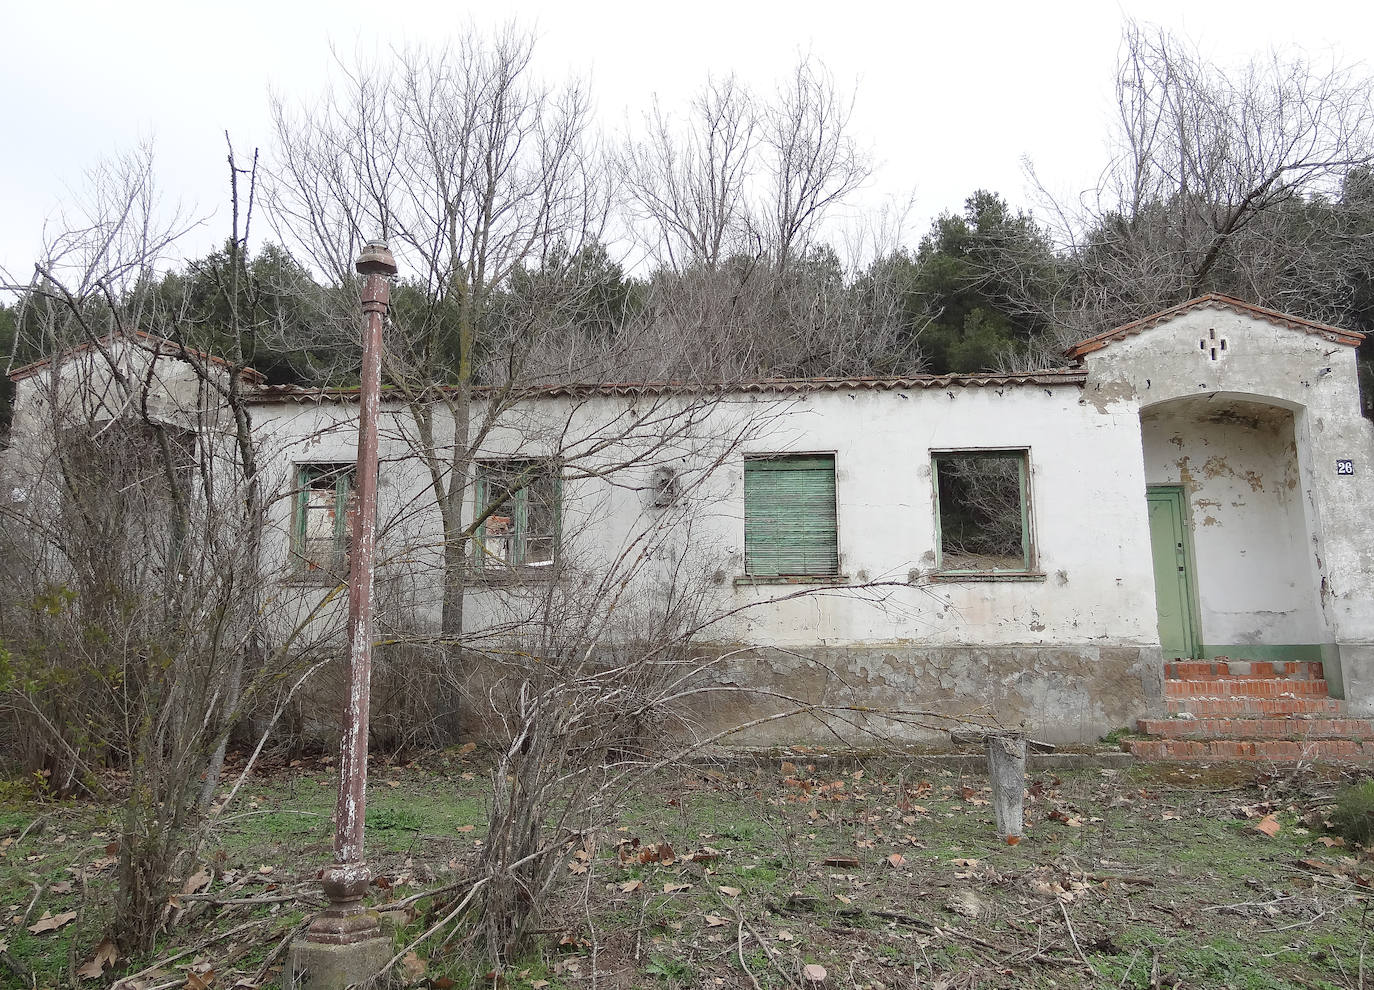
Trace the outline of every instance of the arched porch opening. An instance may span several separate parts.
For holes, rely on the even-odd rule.
[[[1328,638],[1311,547],[1312,532],[1305,502],[1301,450],[1302,410],[1258,396],[1213,393],[1169,400],[1144,408],[1140,414],[1161,644],[1166,659],[1188,657],[1266,660],[1318,660]]]

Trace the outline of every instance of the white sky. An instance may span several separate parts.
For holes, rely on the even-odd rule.
[[[225,129],[244,158],[257,146],[270,155],[268,88],[305,100],[321,89],[331,67],[330,44],[345,54],[394,42],[441,42],[470,20],[480,27],[514,18],[538,30],[537,64],[543,76],[589,75],[604,126],[613,132],[636,120],[656,92],[668,108],[680,107],[710,72],[732,72],[765,90],[805,51],[823,59],[839,82],[858,91],[852,131],[878,164],[863,202],[915,197],[905,239],[914,244],[937,212],[957,209],[976,187],[997,190],[1018,206],[1031,203],[1022,160],[1029,159],[1052,190],[1069,194],[1088,185],[1101,167],[1121,25],[1127,16],[1171,28],[1224,64],[1279,46],[1296,46],[1318,61],[1365,62],[1374,43],[1374,4],[1312,0],[1299,5],[1265,0],[1132,0],[1064,3],[906,2],[885,4],[692,0],[686,3],[379,0],[374,5],[352,0],[238,0],[234,3],[0,0],[0,92],[6,94],[4,154],[0,158],[0,268],[25,281],[44,236],[88,168],[108,156],[152,138],[164,195],[209,218],[182,245],[186,256],[202,254],[227,236]]]

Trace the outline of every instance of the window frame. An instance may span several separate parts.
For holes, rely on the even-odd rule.
[[[842,572],[841,565],[839,511],[838,452],[833,450],[789,451],[748,453],[744,455],[744,493],[742,575],[734,580],[737,585],[762,584],[790,584],[809,583],[828,584],[845,583],[847,579]],[[751,565],[749,529],[749,467],[751,462],[778,461],[791,461],[802,462],[808,460],[828,460],[831,479],[831,519],[833,523],[833,567],[824,571],[774,572],[756,572]]]
[[[292,502],[291,569],[304,580],[319,577],[331,580],[347,578],[351,564],[351,541],[350,504],[355,488],[356,463],[351,462],[298,462],[293,465],[295,477]],[[313,567],[307,553],[307,530],[310,492],[320,490],[312,487],[312,480],[326,478],[334,475],[334,528],[330,558],[326,565]]]
[[[487,525],[492,513],[488,513],[475,527],[472,536],[474,548],[473,571],[489,577],[512,574],[531,575],[553,572],[560,565],[562,552],[562,476],[554,461],[540,458],[490,458],[476,461],[476,474],[474,486],[474,518],[490,506],[489,489],[494,472],[501,471],[511,478],[517,470],[534,469],[528,482],[507,495],[515,504],[512,516],[511,541],[520,548],[519,559],[515,561],[487,553]],[[549,481],[552,513],[551,549],[549,561],[527,562],[529,534],[528,525],[530,490],[543,478]]]
[[[993,447],[989,448],[954,448],[930,450],[931,487],[934,514],[935,571],[931,579],[952,581],[971,580],[996,581],[1043,580],[1044,574],[1038,570],[1038,548],[1034,532],[1033,512],[1031,447]],[[941,458],[970,457],[1014,459],[1018,466],[1018,486],[1020,507],[1022,548],[1020,565],[1015,567],[946,567],[939,467]]]

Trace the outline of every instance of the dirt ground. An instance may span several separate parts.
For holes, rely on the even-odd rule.
[[[377,876],[372,894],[403,956],[391,979],[421,987],[593,988],[910,988],[1035,987],[1362,988],[1374,963],[1367,912],[1374,869],[1368,850],[1347,848],[1324,827],[1335,790],[1356,778],[1336,768],[1149,765],[1029,774],[1024,840],[1010,847],[995,836],[986,777],[918,759],[835,760],[803,749],[773,760],[736,760],[679,769],[638,793],[594,839],[568,850],[566,879],[542,919],[535,948],[503,972],[439,949],[437,938],[402,951],[454,904],[485,834],[487,781],[481,754],[440,754],[405,764],[374,766],[368,813],[368,858]],[[154,954],[122,959],[103,938],[112,902],[115,807],[33,801],[23,781],[0,788],[0,985],[36,987],[123,985],[132,989],[244,990],[277,985],[284,946],[321,904],[316,876],[329,857],[335,778],[326,759],[272,766],[248,783],[249,798],[222,821],[166,912],[166,934]]]

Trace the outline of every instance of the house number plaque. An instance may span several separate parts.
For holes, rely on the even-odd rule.
[[[1336,474],[1339,476],[1353,476],[1355,473],[1353,459],[1336,459]]]

